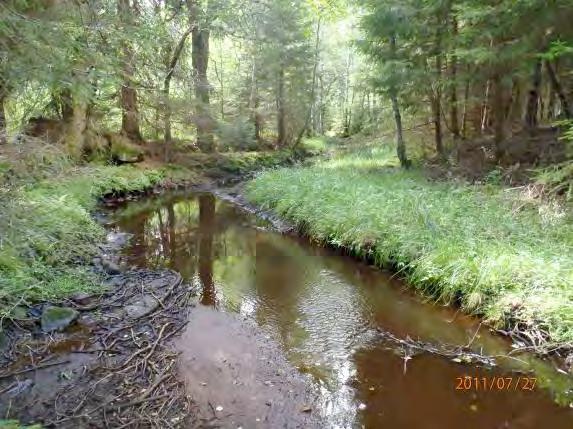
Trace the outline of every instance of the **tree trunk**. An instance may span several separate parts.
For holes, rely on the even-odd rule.
[[[71,115],[66,123],[66,131],[64,141],[66,149],[71,158],[77,161],[81,160],[84,153],[85,143],[85,135],[88,125],[88,106],[87,102],[75,98],[72,102],[72,110]]]
[[[556,101],[555,92],[552,85],[549,88],[548,102],[547,104],[546,115],[545,119],[549,121],[553,120],[555,117],[555,107]]]
[[[539,107],[540,91],[542,76],[542,63],[541,59],[537,59],[534,65],[533,73],[532,78],[532,86],[529,92],[526,112],[525,119],[525,124],[528,128],[533,129],[538,126],[538,113]]]
[[[483,134],[488,127],[489,117],[489,107],[490,109],[489,102],[491,85],[491,81],[489,78],[486,85],[482,111],[481,120],[480,132]]]
[[[470,81],[468,78],[465,83],[464,94],[463,108],[461,125],[462,125],[461,131],[461,135],[464,140],[467,136],[467,113],[469,100],[470,88]]]
[[[569,104],[568,100],[552,65],[549,61],[545,61],[545,63],[549,78],[554,92],[556,93],[560,100],[563,114],[567,119],[571,119],[573,117],[573,113]]]
[[[256,58],[253,54],[251,74],[251,91],[250,96],[249,105],[251,112],[251,120],[253,124],[254,128],[254,136],[257,143],[261,143],[261,119],[260,115],[258,111],[259,105],[259,101],[257,79],[257,69]]]
[[[5,103],[7,98],[5,89],[0,79],[0,144],[5,144],[7,141],[7,124],[5,110]]]
[[[192,2],[193,6],[192,16],[195,20],[193,24],[192,37],[192,64],[194,72],[195,84],[195,95],[197,102],[197,113],[196,117],[197,137],[197,145],[203,151],[213,151],[214,147],[213,128],[214,130],[213,121],[209,112],[210,98],[210,86],[207,74],[209,58],[209,46],[210,32],[207,28],[202,28],[198,20],[198,7],[196,2]]]
[[[403,138],[403,132],[401,116],[398,99],[397,90],[393,83],[389,91],[396,127],[396,147],[397,153],[400,163],[403,168],[407,168],[410,166],[410,162],[407,157],[404,139]],[[397,49],[396,44],[396,39],[395,35],[391,35],[390,40],[390,45],[392,57],[395,57]]]
[[[136,142],[141,142],[142,138],[140,130],[139,119],[137,91],[134,85],[135,64],[134,66],[135,55],[133,49],[128,42],[123,42],[122,63],[123,81],[121,89],[122,127],[121,131],[123,135]],[[121,21],[125,27],[125,31],[129,32],[129,27],[133,25],[133,11],[131,6],[129,0],[118,0],[118,10]]]
[[[306,116],[304,125],[296,139],[294,146],[296,147],[301,143],[304,132],[308,129],[312,117],[313,109],[315,102],[316,85],[317,75],[317,71],[319,63],[320,46],[321,16],[319,16],[317,23],[316,33],[315,40],[315,44],[314,61],[312,75],[312,82],[310,99],[308,112]]]
[[[283,147],[287,145],[286,120],[285,95],[285,81],[284,83],[285,73],[284,66],[281,62],[278,78],[277,105],[277,121],[278,143],[278,147]]]
[[[165,160],[169,162],[169,150],[168,146],[172,143],[171,118],[172,111],[169,96],[170,98],[170,85],[174,72],[176,66],[183,50],[185,43],[192,30],[190,27],[189,29],[185,31],[178,43],[169,62],[164,80],[163,92],[164,114],[164,130]]]
[[[506,117],[505,110],[505,90],[501,74],[498,70],[492,79],[493,84],[492,113],[494,124],[494,132],[495,152],[496,160],[500,161],[504,154],[503,144],[505,140],[505,121]]]
[[[451,69],[450,96],[450,111],[451,131],[455,140],[459,139],[460,135],[460,130],[458,118],[458,110],[457,87],[457,54],[452,54],[450,69]],[[453,36],[456,37],[458,33],[458,26],[457,19],[454,15],[452,18],[452,28]]]
[[[442,92],[440,87],[441,83],[441,78],[442,60],[441,53],[438,53],[436,57],[436,78],[437,82],[435,90],[432,95],[432,112],[434,125],[435,137],[435,141],[436,151],[438,155],[442,156],[444,152],[442,136],[441,111],[442,110],[441,103]]]
[[[437,89],[435,93],[432,98],[432,112],[434,127],[434,131],[436,151],[438,155],[442,156],[444,152],[442,136],[441,115],[441,90]]]

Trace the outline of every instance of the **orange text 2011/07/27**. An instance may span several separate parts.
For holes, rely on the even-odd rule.
[[[520,376],[516,377],[508,376],[507,377],[497,376],[482,377],[476,376],[461,376],[455,378],[455,390],[468,391],[534,391],[537,379],[533,377]]]

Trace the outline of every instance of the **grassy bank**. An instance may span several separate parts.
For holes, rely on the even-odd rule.
[[[348,151],[310,167],[273,170],[260,175],[246,187],[246,195],[253,203],[273,211],[296,224],[313,239],[334,246],[344,247],[356,255],[374,260],[377,265],[397,269],[416,288],[444,302],[459,302],[465,310],[481,314],[498,326],[517,326],[537,341],[573,344],[573,218],[571,208],[533,199],[522,189],[504,189],[494,184],[478,185],[428,181],[420,170],[404,171],[394,167],[396,162],[389,147],[374,146],[360,151]]]
[[[142,190],[158,184],[165,176],[163,172],[152,170],[142,170],[131,167],[84,167],[68,169],[54,177],[12,188],[10,192],[2,195],[2,208],[0,212],[0,229],[2,236],[0,251],[0,305],[4,314],[14,306],[36,300],[57,299],[77,291],[87,291],[98,287],[98,279],[82,264],[90,259],[96,252],[96,244],[104,239],[104,229],[91,217],[91,212],[95,207],[100,196],[113,192],[125,192]]]

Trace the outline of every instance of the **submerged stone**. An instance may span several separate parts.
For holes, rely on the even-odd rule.
[[[43,312],[41,318],[41,322],[42,330],[46,332],[50,332],[64,329],[73,323],[79,317],[79,312],[71,308],[63,307],[46,307]]]

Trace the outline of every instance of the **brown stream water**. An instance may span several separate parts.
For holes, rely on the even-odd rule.
[[[278,353],[309,380],[317,398],[311,412],[320,416],[329,428],[365,427],[372,428],[573,428],[572,378],[556,370],[550,362],[525,354],[503,357],[512,350],[510,342],[494,334],[477,320],[448,307],[428,303],[391,275],[350,258],[310,244],[305,240],[277,234],[263,221],[209,194],[166,195],[130,204],[114,212],[112,229],[134,235],[124,254],[129,263],[147,267],[167,267],[177,271],[200,290],[199,308],[193,310],[188,330],[181,338],[183,354],[196,352],[188,361],[202,360],[199,350],[208,351],[222,340],[229,353],[247,353],[255,347],[234,327],[225,332],[226,316],[249,320],[263,336],[278,345]],[[476,352],[494,357],[496,366],[485,366],[412,348],[404,343],[388,340],[381,331],[405,340],[410,338],[443,348],[466,345]],[[204,375],[204,384],[215,383],[207,361],[199,364]],[[284,407],[283,426],[291,427],[289,416],[298,411]],[[479,378],[463,385],[461,377],[469,376]],[[233,409],[232,404],[221,404],[227,409]],[[203,311],[210,315],[201,319]]]

